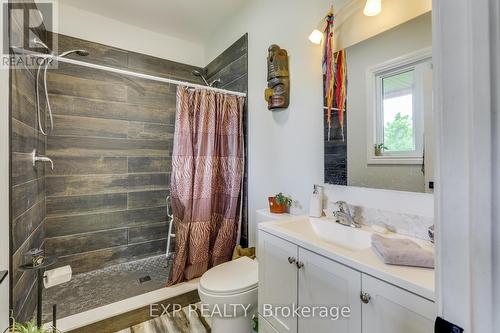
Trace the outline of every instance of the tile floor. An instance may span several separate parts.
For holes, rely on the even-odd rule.
[[[166,259],[164,255],[158,256],[112,266],[99,270],[77,275],[74,276],[70,282],[44,290],[43,299],[44,306],[43,310],[44,316],[44,322],[52,321],[52,308],[53,304],[57,304],[58,318],[62,318],[99,307],[162,288],[164,287],[167,281],[170,270],[171,261]],[[140,279],[149,276],[150,280],[140,283]]]

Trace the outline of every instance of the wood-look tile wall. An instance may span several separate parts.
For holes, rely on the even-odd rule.
[[[327,112],[325,109],[324,114],[324,159],[325,183],[329,184],[342,185],[347,186],[348,179],[347,168],[347,142],[348,138],[347,127],[347,117],[344,117],[344,127],[343,125],[344,136],[342,136],[342,129],[338,118],[335,112],[331,119],[330,139],[328,136],[329,129],[328,128]]]
[[[348,140],[347,125],[347,117],[344,117],[344,122],[343,126],[340,126],[339,118],[337,115],[337,111],[332,111],[331,122],[331,129],[328,128],[328,116],[326,90],[326,77],[323,76],[323,103],[324,141],[324,182],[328,184],[341,185],[347,186],[348,182],[347,155],[347,144]]]
[[[53,108],[55,129],[47,140],[47,155],[54,159],[55,169],[46,171],[46,237],[45,246],[47,254],[59,256],[59,266],[71,264],[74,274],[90,271],[115,264],[164,253],[166,249],[167,230],[166,201],[169,191],[176,103],[176,86],[164,83],[124,76],[80,66],[60,63],[58,69],[51,71],[48,78],[49,94]],[[80,60],[134,71],[199,83],[199,78],[192,75],[192,71],[199,68],[122,50],[65,36],[59,35],[59,50],[86,49],[91,53],[87,58],[72,57]]]
[[[248,93],[248,34],[245,34],[208,65],[205,69],[209,82],[218,79],[222,80],[217,87],[229,90]],[[241,246],[248,246],[248,169],[245,168],[243,190],[242,225]],[[247,142],[248,134],[247,118],[248,102],[247,98],[243,120],[245,134],[245,142]],[[249,156],[247,146],[245,143],[245,157]],[[245,162],[245,166],[249,164]]]
[[[10,207],[11,273],[10,277],[11,295],[11,306],[17,319],[23,321],[29,319],[36,307],[36,276],[34,272],[24,272],[19,269],[20,265],[24,264],[24,253],[33,248],[43,248],[45,236],[44,226],[46,217],[45,196],[45,169],[43,164],[33,168],[31,154],[34,148],[41,154],[45,154],[46,138],[39,132],[38,128],[35,105],[35,78],[33,70],[22,66],[10,68],[10,108],[11,124],[10,129],[11,151],[10,156],[11,170],[10,174],[11,198]],[[12,37],[11,42],[20,40],[22,35],[22,26],[19,18],[12,14],[11,19]],[[34,32],[43,40],[47,37],[43,26]],[[21,4],[26,7],[32,4],[29,0]],[[44,101],[42,97],[41,104],[44,109]]]

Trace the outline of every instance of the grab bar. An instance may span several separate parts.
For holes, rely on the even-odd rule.
[[[170,252],[170,249],[171,239],[176,237],[176,235],[172,233],[172,228],[174,219],[173,218],[173,214],[170,213],[171,196],[167,196],[166,200],[167,206],[167,215],[169,222],[168,235],[167,239],[166,256],[167,260],[171,258],[173,254],[173,253]]]
[[[170,211],[171,201],[171,197],[169,196],[168,195],[166,199],[167,207],[167,217],[171,220],[173,220],[173,213],[172,215]]]

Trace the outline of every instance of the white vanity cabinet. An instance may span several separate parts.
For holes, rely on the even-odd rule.
[[[316,317],[298,319],[298,332],[328,332],[361,333],[361,304],[360,300],[361,280],[361,273],[304,249],[299,248],[299,262],[298,293],[298,305],[309,307],[320,306],[335,307],[335,311],[339,310],[339,316],[343,307],[350,307],[349,318],[340,318],[334,321],[331,316],[324,318]],[[334,313],[332,315],[336,316],[338,314]]]
[[[362,283],[363,292],[370,298],[368,303],[363,304],[363,310],[362,322],[363,332],[378,333],[423,333],[434,332],[434,322],[436,315],[436,311],[434,303],[394,286],[374,278],[363,274]]]
[[[297,303],[298,270],[295,264],[298,253],[298,246],[267,233],[259,233],[259,287],[258,291],[259,305],[259,314],[265,315],[265,310],[262,305],[268,304],[272,304],[276,306],[291,306]],[[271,317],[265,316],[271,325],[281,333],[297,333],[297,318],[281,316],[279,313]]]
[[[387,283],[289,242],[266,232],[259,231],[259,303],[260,325],[264,333],[374,333],[428,333],[433,331],[433,324],[435,317],[435,306],[433,302],[391,284]],[[263,313],[265,304],[270,304],[276,307],[287,306],[312,307],[325,306],[330,308],[335,307],[340,310],[346,306],[350,307],[350,317],[336,320],[319,316],[311,317],[286,317],[279,313],[271,315]]]

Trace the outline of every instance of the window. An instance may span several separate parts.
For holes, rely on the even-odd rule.
[[[424,120],[427,102],[426,87],[427,82],[425,78],[431,69],[430,51],[425,50],[417,53],[393,60],[373,68],[368,71],[369,87],[369,93],[373,98],[373,105],[369,107],[369,118],[368,163],[375,164],[422,164],[424,149]]]
[[[380,100],[380,109],[377,113],[377,140],[376,144],[384,144],[384,155],[401,155],[421,157],[423,152],[422,146],[423,138],[423,121],[421,121],[423,113],[418,106],[418,101],[419,97],[416,91],[416,68],[404,68],[403,70],[395,73],[390,73],[384,76],[380,76],[380,90],[376,92]]]

